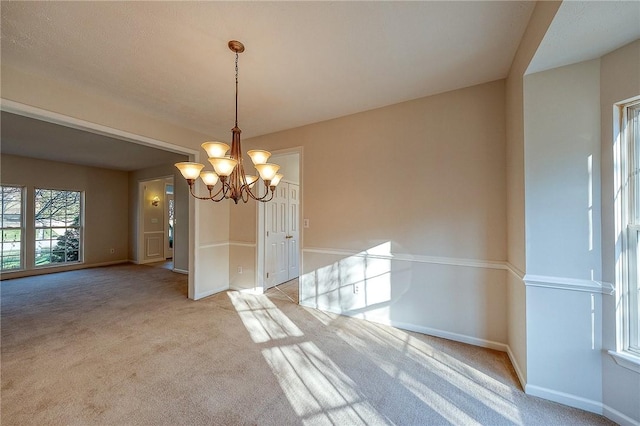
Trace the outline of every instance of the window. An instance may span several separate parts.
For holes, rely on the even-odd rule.
[[[619,365],[640,373],[640,168],[640,96],[615,105],[614,124],[614,162],[615,262],[617,343],[615,351],[608,351]]]
[[[0,270],[1,272],[23,269],[22,242],[24,233],[23,230],[23,187],[1,185],[1,208],[0,219],[2,228],[0,254]]]
[[[82,217],[81,192],[35,188],[35,267],[55,264],[78,262],[82,260]]]
[[[628,350],[640,355],[640,231],[640,102],[626,105],[622,115],[625,122],[624,133],[628,142],[629,186],[628,203],[629,207],[627,229],[627,255],[628,275],[626,279],[626,289],[628,308],[627,328],[628,332]]]

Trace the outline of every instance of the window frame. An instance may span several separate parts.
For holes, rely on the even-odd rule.
[[[2,232],[2,237],[0,237],[0,243],[2,246],[0,249],[0,273],[4,274],[26,270],[25,253],[25,238],[26,234],[25,223],[26,201],[25,192],[26,194],[25,186],[21,185],[8,184],[2,183],[0,186],[0,191],[4,192],[4,187],[16,188],[20,190],[20,227],[4,227],[4,223],[0,223],[0,232]],[[5,269],[3,268],[4,248],[4,231],[10,229],[16,229],[20,230],[19,253],[19,268]],[[0,202],[4,203],[4,198]]]
[[[34,187],[33,197],[32,198],[34,209],[32,221],[33,231],[33,252],[32,265],[33,269],[52,268],[70,265],[80,264],[84,263],[84,210],[85,202],[84,191],[79,190],[51,188],[38,187]],[[39,226],[36,217],[36,208],[38,191],[54,191],[72,193],[77,193],[79,198],[79,221],[77,225],[53,226]],[[50,259],[48,263],[41,264],[37,264],[38,254],[38,239],[38,230],[44,230],[63,229],[77,229],[78,237],[78,260],[66,260],[67,253],[65,250],[65,260],[60,262],[52,262]],[[50,253],[54,252],[51,248]]]
[[[640,127],[640,122],[632,122],[632,112],[640,111],[640,95],[614,104],[614,193],[615,233],[620,238],[620,244],[616,244],[616,312],[616,351],[608,351],[618,365],[640,373],[640,328],[637,323],[640,316],[640,303],[637,284],[640,273],[640,254],[640,179],[640,138],[636,139],[633,132]]]
[[[626,229],[626,258],[627,268],[623,291],[626,298],[625,330],[624,349],[634,355],[640,357],[640,298],[638,293],[640,249],[640,124],[640,98],[627,103],[623,106],[622,117],[622,126],[623,136],[627,144],[627,151],[626,168],[629,184],[628,195]]]

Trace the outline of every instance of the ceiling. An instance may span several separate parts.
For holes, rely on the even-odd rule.
[[[2,2],[2,67],[8,66],[72,84],[146,112],[150,115],[217,138],[228,139],[234,116],[234,54],[226,47],[229,40],[236,39],[245,43],[246,51],[240,55],[240,124],[245,138],[308,124],[498,79],[505,77],[534,6],[532,2],[503,1],[433,2],[135,2]]]
[[[533,73],[598,58],[607,53],[640,38],[640,1],[564,1],[555,16],[553,21],[529,66],[527,73]]]
[[[226,47],[229,39],[241,40],[247,48],[239,57],[239,124],[246,138],[304,125],[506,77],[512,61],[536,2],[501,1],[347,2],[1,2],[1,68],[9,67],[72,85],[140,111],[151,116],[228,142],[234,116],[234,54]],[[528,72],[595,58],[640,37],[639,1],[594,2],[564,1]],[[55,149],[52,140],[64,141],[69,137],[50,137],[55,128],[50,126],[31,146],[14,131],[4,132],[15,121],[2,115],[2,151],[42,152]],[[126,158],[138,164],[153,156],[145,150],[137,158],[130,151]],[[83,147],[57,149],[71,156],[90,149]],[[109,163],[109,155],[120,150],[103,151],[102,161]]]
[[[9,154],[42,159],[53,161],[126,171],[131,171],[169,164],[181,161],[189,161],[186,156],[96,134],[2,111],[1,116],[1,148],[2,154]]]

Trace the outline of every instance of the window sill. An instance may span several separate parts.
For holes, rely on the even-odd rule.
[[[617,364],[622,367],[633,371],[640,374],[640,356],[626,352],[611,351],[607,351],[612,357]]]

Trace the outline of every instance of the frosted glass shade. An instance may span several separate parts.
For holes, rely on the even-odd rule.
[[[265,164],[271,155],[271,153],[267,151],[261,150],[249,150],[247,153],[250,157],[254,165],[261,164]]]
[[[275,176],[280,167],[280,166],[275,164],[269,163],[263,164],[256,164],[255,166],[259,173],[261,178],[265,181],[271,181]]]
[[[213,186],[218,182],[219,178],[217,174],[211,171],[205,171],[200,173],[200,176],[204,183],[208,186]]]
[[[200,174],[200,171],[204,168],[203,164],[191,162],[180,162],[174,164],[180,171],[184,178],[187,179],[193,180],[197,179]]]
[[[250,175],[246,175],[245,178],[246,178],[247,186],[251,188],[255,183],[258,180],[258,176]]]
[[[216,142],[210,141],[212,142],[205,142],[201,144],[202,148],[206,151],[209,158],[221,158],[225,156],[227,151],[230,149],[230,146],[224,143],[220,142]]]
[[[225,157],[220,158],[209,158],[209,162],[211,163],[214,168],[215,172],[220,176],[228,177],[232,173],[234,169],[237,164],[237,160],[231,158]]]
[[[283,175],[278,173],[274,177],[271,181],[270,184],[270,186],[277,186],[283,177]]]

